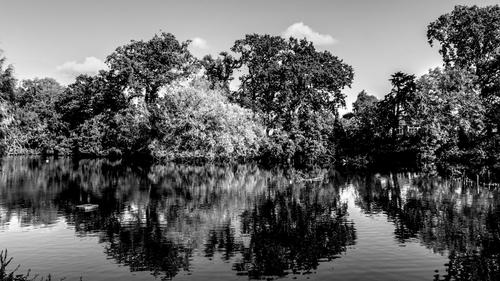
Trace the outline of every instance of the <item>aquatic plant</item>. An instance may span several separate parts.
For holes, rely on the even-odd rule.
[[[21,265],[17,265],[13,270],[8,270],[7,268],[12,261],[14,257],[8,257],[8,253],[7,249],[0,251],[0,281],[51,281],[52,279],[50,274],[46,277],[41,277],[37,274],[31,276],[31,271],[29,268],[25,274],[18,274],[18,271]],[[63,278],[59,280],[64,280]]]

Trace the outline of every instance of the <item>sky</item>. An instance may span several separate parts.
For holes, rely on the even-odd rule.
[[[318,50],[327,50],[354,68],[355,75],[352,87],[344,91],[349,110],[358,93],[363,90],[380,98],[390,91],[389,75],[400,70],[419,76],[443,63],[436,47],[432,48],[427,42],[426,33],[427,25],[441,15],[452,11],[455,5],[476,5],[480,6],[500,4],[499,0],[478,0],[474,1],[446,0],[273,0],[184,0],[180,1],[158,0],[88,0],[84,1],[68,0],[0,0],[0,48],[9,63],[13,65],[18,79],[51,77],[63,84],[70,84],[78,73],[92,74],[106,66],[103,61],[119,46],[126,44],[132,40],[148,40],[161,31],[173,33],[180,41],[192,40],[191,52],[198,57],[208,54],[215,55],[222,51],[226,51],[238,40],[251,33],[304,37],[314,42]]]

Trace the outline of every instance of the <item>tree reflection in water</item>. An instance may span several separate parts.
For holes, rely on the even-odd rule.
[[[182,271],[190,271],[193,257],[198,256],[230,262],[235,273],[257,279],[278,277],[290,274],[307,274],[315,271],[321,262],[336,259],[357,241],[355,227],[348,219],[347,206],[340,201],[341,188],[355,188],[356,204],[367,214],[385,213],[395,227],[394,236],[398,244],[416,240],[438,254],[450,256],[445,271],[434,275],[435,280],[500,280],[500,254],[499,191],[464,185],[460,182],[421,177],[411,174],[367,175],[363,176],[330,174],[323,171],[322,181],[303,181],[303,175],[292,172],[266,171],[251,165],[229,167],[169,165],[141,168],[103,160],[82,160],[76,163],[68,159],[53,159],[7,158],[2,160],[0,179],[0,232],[16,219],[20,226],[50,227],[61,220],[74,227],[77,235],[97,237],[104,246],[106,255],[134,271],[147,271],[164,279],[171,279]],[[92,212],[83,212],[76,207],[84,203],[98,204],[99,208]]]
[[[318,187],[306,187],[296,190],[291,185],[288,189],[276,191],[258,198],[253,209],[242,214],[242,232],[251,237],[250,245],[242,249],[243,256],[240,262],[235,263],[234,268],[241,273],[247,274],[252,278],[259,278],[273,276],[281,276],[291,273],[308,273],[317,268],[320,261],[330,261],[346,250],[346,246],[354,244],[355,234],[353,225],[345,220],[347,206],[339,203],[337,194],[329,192],[321,195]]]
[[[47,163],[40,159],[18,158],[3,159],[0,180],[0,223],[5,224],[12,220],[13,215],[27,225],[49,226],[62,219],[68,224],[74,226],[77,235],[96,235],[105,246],[105,253],[118,263],[128,266],[131,271],[148,271],[163,279],[171,279],[181,271],[189,271],[193,255],[198,253],[210,259],[219,256],[224,260],[233,263],[233,269],[252,278],[275,277],[293,273],[312,272],[321,261],[333,260],[355,241],[354,226],[346,221],[346,206],[339,203],[338,188],[327,180],[314,183],[299,180],[296,174],[286,174],[281,171],[265,171],[251,165],[226,167],[169,165],[144,168],[132,167],[103,160],[83,160],[75,163],[68,159],[50,159]],[[76,206],[86,203],[96,204],[100,207],[92,213],[79,210]]]
[[[366,213],[385,213],[395,226],[395,237],[401,244],[412,239],[417,239],[425,246],[440,254],[449,254],[449,263],[445,264],[446,274],[434,274],[434,280],[500,280],[500,222],[499,195],[498,190],[468,186],[457,180],[445,180],[434,178],[417,177],[411,174],[392,174],[387,176],[381,176],[353,177],[351,181],[357,188],[359,192],[357,203]]]

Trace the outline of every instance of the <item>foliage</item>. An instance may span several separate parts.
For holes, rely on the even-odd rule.
[[[81,75],[77,77],[75,82],[68,86],[65,92],[56,103],[56,109],[61,115],[62,120],[69,124],[69,128],[73,129],[87,120],[102,113],[115,112],[128,108],[130,98],[126,96],[122,86],[115,81],[109,72],[102,72],[96,76]]]
[[[55,104],[65,89],[60,84],[53,79],[49,78],[37,79],[30,80],[23,80],[12,101],[8,106],[12,115],[11,121],[7,127],[6,142],[8,147],[7,154],[49,154],[68,153],[68,149],[67,145],[64,141],[65,124],[61,123],[60,116],[55,109]]]
[[[425,169],[434,169],[433,164],[456,172],[464,164],[470,167],[479,167],[485,164],[486,153],[483,149],[484,145],[482,136],[485,129],[484,117],[485,113],[485,107],[480,98],[477,88],[474,84],[474,77],[463,69],[450,68],[445,70],[437,69],[432,70],[418,80],[418,89],[417,93],[418,101],[417,114],[415,118],[419,121],[421,128],[420,142],[418,146],[422,163]]]
[[[16,80],[14,77],[14,69],[12,65],[8,65],[7,67],[4,66],[6,61],[6,57],[2,56],[2,52],[0,49],[0,100],[9,101],[13,99],[14,95]]]
[[[324,111],[320,112],[310,111],[297,116],[291,124],[287,124],[288,128],[271,129],[269,132],[269,141],[265,147],[263,157],[269,163],[285,163],[300,166],[324,165],[335,161],[336,143],[335,129],[336,125],[336,117],[332,112]]]
[[[6,124],[9,122],[8,102],[12,100],[14,96],[15,86],[16,81],[13,75],[14,70],[11,65],[4,67],[5,62],[6,58],[2,56],[2,52],[0,49],[0,157],[4,154],[8,147],[8,145],[5,139],[8,131]]]
[[[362,159],[373,161],[389,160],[407,164],[416,163],[423,171],[434,172],[438,169],[445,172],[457,174],[463,173],[466,167],[469,172],[473,170],[477,172],[486,165],[486,146],[484,137],[485,125],[485,105],[481,98],[473,75],[461,68],[445,68],[444,70],[437,68],[415,81],[412,75],[397,73],[392,76],[393,90],[382,101],[376,102],[374,98],[368,98],[364,92],[360,93],[355,103],[354,112],[343,118],[344,138],[342,148],[346,157]],[[406,126],[412,126],[416,131],[403,130]]]
[[[113,75],[103,70],[98,76],[80,75],[73,84],[69,85],[63,96],[58,101],[56,105],[62,119],[68,126],[67,136],[74,152],[81,155],[96,156],[121,156],[145,153],[145,149],[148,143],[149,129],[148,121],[143,111],[131,102],[131,97],[124,91],[125,86],[120,85]]]
[[[106,58],[107,69],[94,76],[81,75],[69,86],[63,87],[51,78],[24,80],[17,88],[12,66],[4,67],[5,58],[0,58],[0,151],[9,154],[68,154],[115,157],[145,156],[163,160],[235,160],[260,159],[270,163],[286,163],[297,166],[331,164],[342,158],[353,159],[363,164],[404,158],[429,171],[439,168],[454,173],[463,173],[465,162],[479,172],[482,166],[500,167],[500,101],[499,6],[490,6],[485,8],[457,6],[451,13],[442,16],[428,26],[428,39],[431,44],[439,42],[446,69],[432,71],[418,79],[414,75],[398,72],[389,77],[393,89],[381,100],[362,91],[353,105],[353,112],[338,118],[338,108],[345,105],[345,95],[341,92],[353,82],[353,68],[328,51],[318,51],[310,41],[268,35],[250,34],[235,42],[230,52],[222,52],[215,58],[208,56],[199,61],[188,51],[189,41],[179,42],[171,33],[161,33],[148,40],[134,41],[119,47]],[[239,75],[240,83],[236,90],[230,89],[230,82]]]
[[[286,40],[278,36],[260,35],[247,35],[245,39],[237,40],[232,48],[235,53],[240,55],[239,63],[248,68],[248,74],[242,75],[240,88],[235,94],[241,104],[263,114],[266,125],[275,128],[288,124],[305,111],[316,111],[329,110],[335,112],[338,107],[344,105],[344,96],[340,91],[351,84],[353,77],[352,68],[327,51],[317,52],[312,43],[304,39],[299,41],[293,38]]]
[[[195,79],[186,87],[171,87],[162,89],[162,96],[159,100],[160,115],[161,120],[159,126],[160,137],[151,144],[152,155],[158,159],[202,159],[206,160],[229,159],[252,159],[257,157],[261,146],[264,140],[264,129],[251,111],[231,103],[221,90],[209,90],[209,84],[202,80]]]
[[[70,129],[73,129],[86,120],[91,118],[94,114],[92,108],[93,98],[98,89],[95,84],[96,78],[84,75],[81,75],[77,77],[75,82],[68,86],[63,96],[56,102],[56,109],[61,115],[62,120],[68,124]]]
[[[498,129],[500,125],[500,77],[500,5],[482,7],[472,6],[456,6],[452,12],[441,16],[429,25],[427,34],[430,45],[437,41],[441,47],[440,51],[447,66],[454,66],[462,68],[476,75],[476,82],[480,87],[481,93],[490,105],[489,108],[489,117]]]
[[[105,156],[116,157],[129,156],[143,154],[148,154],[147,148],[149,132],[148,119],[136,108],[132,107],[115,113],[103,114],[96,115],[92,118],[87,120],[82,124],[72,133],[71,138],[74,152],[81,155],[92,156]]]
[[[193,65],[194,59],[188,50],[189,41],[180,43],[173,34],[164,32],[147,41],[133,41],[126,45],[118,47],[112,54],[107,57],[106,62],[109,66],[112,74],[122,85],[126,85],[130,89],[134,95],[144,96],[146,103],[154,103],[157,97],[158,92],[163,86],[167,85],[176,80],[189,74]]]
[[[233,95],[235,100],[243,106],[248,108],[261,115],[272,143],[276,145],[282,144],[287,147],[277,149],[273,148],[272,151],[287,151],[286,155],[276,155],[280,158],[299,163],[313,163],[325,156],[330,162],[334,159],[326,154],[334,149],[332,141],[333,124],[339,107],[345,104],[342,89],[351,85],[353,74],[352,67],[344,63],[327,51],[320,52],[316,50],[312,43],[304,39],[300,40],[292,38],[286,39],[276,36],[252,34],[236,41],[231,50],[239,56],[237,66],[247,70],[240,78],[241,84],[239,88]],[[277,134],[273,136],[275,129]]]
[[[353,104],[353,113],[357,115],[366,115],[369,111],[369,110],[373,108],[378,101],[377,97],[370,95],[364,90],[362,90],[358,95],[356,100]]]
[[[6,135],[8,131],[7,127],[9,114],[8,116],[8,111],[6,103],[2,101],[0,101],[0,156],[4,155],[7,148]]]
[[[150,142],[159,137],[159,127],[160,118],[157,103],[158,94],[161,88],[169,85],[175,81],[179,81],[195,72],[198,68],[197,60],[191,54],[188,49],[190,41],[182,42],[177,41],[173,34],[163,32],[159,35],[156,35],[151,39],[147,41],[133,41],[126,45],[117,48],[112,54],[107,57],[106,61],[110,69],[110,79],[113,83],[122,87],[121,91],[126,93],[130,99],[138,98],[142,99],[148,112],[150,130]]]
[[[416,77],[413,75],[401,72],[397,72],[391,76],[389,80],[392,85],[392,89],[390,93],[384,97],[384,98],[379,104],[379,109],[381,117],[381,124],[385,125],[384,128],[384,132],[387,136],[391,136],[391,138],[386,139],[393,144],[396,140],[396,134],[401,122],[410,121],[408,120],[414,113],[415,94],[416,86],[415,81]]]
[[[344,115],[342,119],[342,131],[340,149],[342,156],[346,157],[364,159],[365,165],[369,155],[376,149],[374,141],[377,139],[377,131],[375,128],[379,125],[377,121],[378,117],[378,107],[379,100],[374,96],[369,94],[363,90],[358,95],[356,100],[353,104],[353,112],[349,114]]]
[[[453,11],[441,16],[428,26],[428,40],[431,45],[436,42],[441,46],[440,51],[447,67],[452,66],[462,68],[474,75],[474,84],[478,86],[482,104],[486,106],[484,120],[486,128],[482,134],[486,141],[482,148],[489,151],[490,156],[488,161],[490,166],[500,168],[500,160],[497,156],[500,152],[500,148],[498,144],[500,140],[500,5],[482,7],[472,6],[456,6]]]
[[[441,16],[435,21],[429,24],[427,34],[428,40],[431,45],[436,41],[441,45],[440,51],[446,64],[458,66],[467,69],[478,70],[489,61],[494,59],[498,59],[498,47],[500,44],[500,6],[497,5],[493,6],[480,7],[475,6],[456,6],[452,12]]]
[[[414,119],[416,100],[415,93],[416,89],[415,76],[401,72],[395,72],[389,80],[392,85],[391,91],[381,101],[363,91],[359,94],[357,99],[353,104],[353,113],[346,114],[342,120],[342,138],[340,152],[350,162],[356,166],[374,163],[378,166],[391,162],[398,165],[408,165],[415,161],[415,145],[416,139],[415,135],[404,133],[400,129],[419,122]]]
[[[229,92],[229,84],[233,79],[233,74],[234,70],[237,66],[237,62],[233,56],[226,52],[221,52],[219,57],[215,59],[212,56],[208,55],[202,59],[201,63],[205,69],[206,76],[210,83],[210,87],[213,88],[219,87]]]

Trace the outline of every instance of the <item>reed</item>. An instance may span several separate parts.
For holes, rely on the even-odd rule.
[[[18,265],[11,271],[7,269],[7,268],[14,258],[8,257],[8,253],[7,249],[0,251],[0,281],[52,281],[51,274],[46,277],[40,277],[39,274],[31,276],[31,270],[29,270],[24,274],[18,274],[18,271],[21,265]]]

